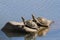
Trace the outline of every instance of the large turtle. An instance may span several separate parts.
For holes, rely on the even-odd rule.
[[[35,40],[36,37],[38,36],[43,36],[46,35],[47,32],[49,31],[49,27],[53,23],[53,21],[47,19],[42,17],[35,18],[34,15],[32,15],[32,20],[25,21],[23,20],[24,23],[25,23],[26,27],[29,27],[30,28],[36,30],[36,32],[32,32],[26,36],[25,36],[25,40]],[[24,19],[24,18],[23,19]]]

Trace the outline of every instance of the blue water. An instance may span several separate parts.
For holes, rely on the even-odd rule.
[[[37,39],[35,40],[60,40],[60,37],[59,33],[60,35],[60,30],[55,30],[57,31],[50,31],[46,36],[42,37],[37,37]],[[24,40],[24,37],[11,37],[11,38],[6,36],[1,30],[0,33],[0,39],[5,40]]]
[[[37,40],[60,40],[60,0],[0,0],[0,29],[2,29],[6,23],[6,22],[11,21],[16,21],[21,22],[21,18],[19,17],[23,16],[26,20],[31,19],[31,14],[34,14],[36,18],[37,17],[39,16],[40,17],[44,17],[48,19],[52,20],[56,23],[52,24],[51,29],[47,35],[43,37],[37,37]],[[23,37],[17,37],[9,38],[5,35],[6,34],[0,31],[0,40],[24,40]]]

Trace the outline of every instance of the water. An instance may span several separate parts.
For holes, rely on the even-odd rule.
[[[59,36],[60,32],[59,33],[60,30],[55,30],[57,31],[50,31],[46,36],[42,37],[37,37],[37,39],[35,40],[60,40],[60,34]],[[24,40],[24,37],[11,37],[11,38],[6,36],[1,30],[0,32],[0,40]]]
[[[40,38],[41,37],[37,37],[37,40],[60,40],[60,0],[0,0],[0,29],[2,29],[6,23],[6,22],[11,21],[16,21],[21,22],[21,18],[19,17],[23,16],[26,20],[31,19],[31,16],[32,12],[35,16],[36,17],[40,16],[38,17],[44,17],[51,20],[56,21],[54,22],[56,23],[52,24],[50,32],[45,36]],[[24,40],[23,37],[17,37],[9,38],[5,35],[6,34],[0,31],[0,40]]]

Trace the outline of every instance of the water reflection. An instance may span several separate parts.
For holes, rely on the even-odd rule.
[[[0,40],[24,40],[24,38],[22,37],[7,37],[4,32],[3,33],[0,29]]]
[[[60,37],[59,33],[60,34],[60,32],[59,32],[60,30],[54,30],[56,31],[50,31],[46,36],[42,37],[37,37],[37,39],[35,40],[60,40],[59,36]],[[24,37],[7,37],[0,29],[0,40],[24,40]]]

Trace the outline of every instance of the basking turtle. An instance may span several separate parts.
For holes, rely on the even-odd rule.
[[[38,36],[42,36],[46,35],[46,34],[49,30],[49,26],[54,22],[47,19],[41,17],[35,18],[33,14],[32,16],[32,20],[25,21],[26,24],[25,25],[30,28],[32,29],[36,28],[34,29],[37,29],[37,31],[26,36],[25,37],[26,40],[36,40],[34,39]]]

